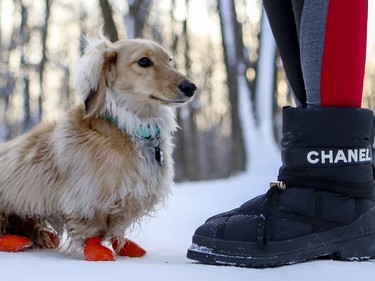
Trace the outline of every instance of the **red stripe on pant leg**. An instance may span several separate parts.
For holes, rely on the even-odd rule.
[[[360,107],[362,96],[366,54],[367,13],[367,0],[330,0],[328,9],[322,66],[321,77],[321,106],[349,106]]]

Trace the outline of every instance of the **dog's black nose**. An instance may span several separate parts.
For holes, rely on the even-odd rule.
[[[178,87],[186,96],[191,97],[193,96],[197,88],[195,84],[185,81],[179,84]]]

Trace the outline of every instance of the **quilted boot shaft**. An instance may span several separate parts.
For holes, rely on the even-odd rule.
[[[374,119],[372,111],[365,109],[340,107],[342,108],[324,108],[308,109],[285,107],[283,111],[283,123],[281,147],[282,166],[279,172],[278,180],[283,181],[289,186],[298,185],[302,187],[311,187],[364,197],[374,195],[374,189],[373,150],[372,146],[374,138]]]

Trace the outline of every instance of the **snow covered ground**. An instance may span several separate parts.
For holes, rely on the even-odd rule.
[[[189,260],[185,256],[195,229],[208,217],[219,212],[234,208],[251,197],[264,192],[267,188],[269,180],[275,179],[279,165],[278,155],[272,162],[268,159],[260,160],[251,173],[247,173],[225,180],[195,183],[176,184],[167,209],[160,211],[158,217],[150,218],[132,238],[146,249],[148,253],[145,257],[137,259],[124,258],[120,257],[114,262],[87,262],[83,260],[83,256],[68,256],[63,254],[46,251],[28,251],[21,253],[0,253],[0,280],[15,281],[41,281],[46,280],[61,281],[89,280],[91,281],[140,280],[144,281],[149,280],[175,281],[192,280],[212,281],[234,280],[238,281],[245,280],[279,281],[286,280],[327,280],[331,281],[340,280],[373,280],[375,273],[375,262],[351,262],[317,261],[271,269],[252,269],[231,267],[202,265]]]

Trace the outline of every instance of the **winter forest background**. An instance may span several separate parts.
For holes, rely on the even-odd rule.
[[[157,0],[0,0],[0,142],[10,139],[29,129],[41,120],[58,118],[60,114],[79,101],[71,82],[72,71],[85,45],[84,36],[98,36],[100,27],[104,24],[104,33],[112,42],[119,39],[140,37],[157,41],[170,51],[175,60],[176,68],[188,74],[198,86],[199,90],[193,102],[177,111],[177,118],[181,128],[175,136],[176,181],[224,178],[244,170],[247,164],[246,155],[251,158],[251,151],[246,151],[244,137],[252,133],[242,131],[244,121],[240,112],[240,95],[244,94],[252,101],[248,112],[255,129],[270,131],[264,135],[269,136],[276,142],[280,137],[280,114],[282,106],[293,103],[291,93],[279,58],[259,0]],[[363,107],[375,109],[375,47],[373,43],[374,24],[368,26],[369,39],[363,102]],[[370,5],[369,18],[375,17]]]

